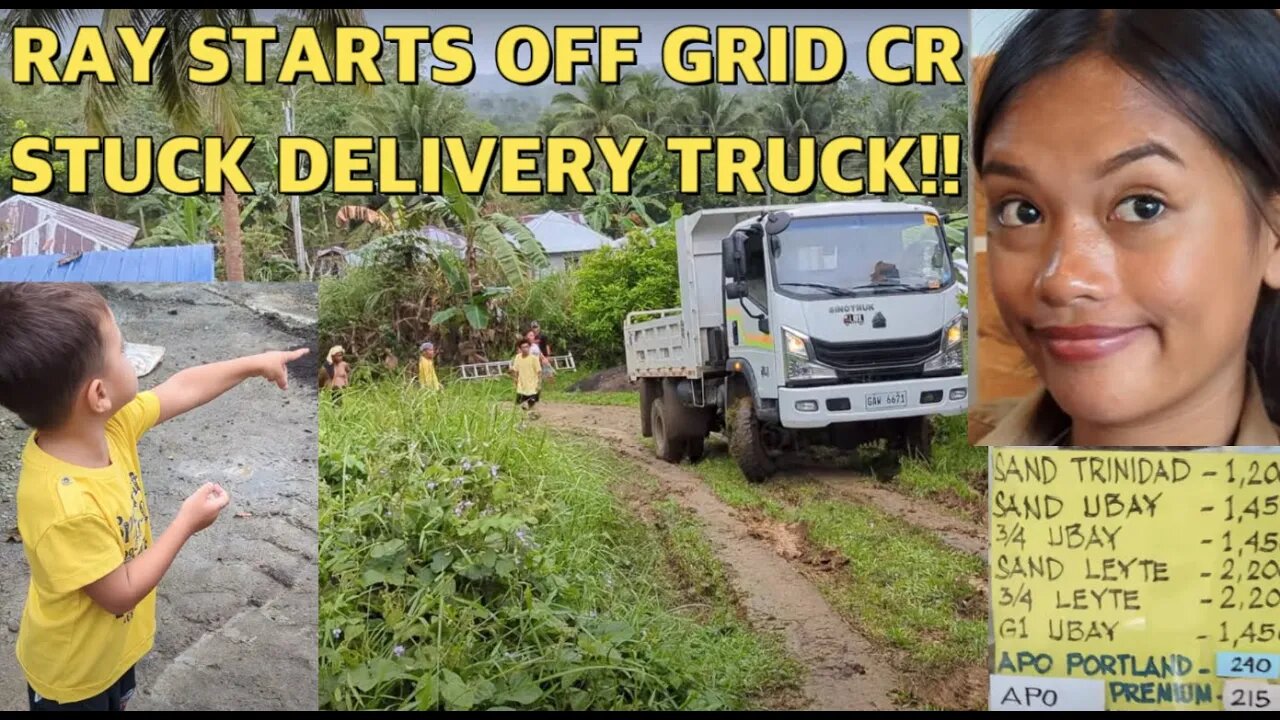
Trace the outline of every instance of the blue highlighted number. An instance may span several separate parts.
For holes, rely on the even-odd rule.
[[[1217,676],[1227,678],[1280,679],[1280,654],[1220,652],[1216,655],[1217,663]]]

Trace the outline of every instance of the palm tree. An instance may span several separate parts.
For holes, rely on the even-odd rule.
[[[679,113],[685,126],[681,128],[681,134],[712,136],[740,134],[747,131],[753,116],[740,95],[733,95],[725,92],[721,86],[715,83],[687,88],[682,95]]]
[[[185,76],[192,62],[186,50],[187,39],[193,30],[202,26],[238,26],[254,24],[253,10],[245,9],[107,9],[102,11],[100,26],[106,29],[131,25],[144,35],[151,27],[163,27],[166,31],[157,49],[153,70],[154,88],[161,105],[177,134],[201,134],[210,124],[218,135],[228,140],[241,134],[235,85],[200,86],[189,82]],[[221,202],[224,254],[227,280],[244,281],[243,249],[239,195],[228,186],[223,193]],[[87,132],[102,136],[109,135],[109,118],[123,97],[120,86],[104,85],[91,79],[84,82],[84,113]],[[64,34],[72,34],[81,23],[81,10],[45,9],[10,10],[3,23],[6,36],[18,25],[50,27]],[[288,10],[308,25],[317,27],[327,53],[333,49],[335,30],[340,25],[364,25],[363,10]],[[117,65],[124,53],[117,35],[105,32],[112,64]],[[116,77],[129,77],[116,66]]]
[[[845,97],[835,85],[790,85],[776,88],[765,97],[760,110],[762,128],[767,135],[785,137],[787,149],[786,172],[789,177],[794,175],[792,169],[796,156],[794,149],[802,137],[813,137],[821,140],[832,132],[841,113]]]
[[[645,133],[634,117],[628,112],[627,107],[635,96],[635,88],[629,81],[610,85],[600,81],[598,68],[593,68],[578,81],[575,91],[557,94],[552,101],[554,122],[553,135],[571,135],[584,138],[608,136],[617,138]]]
[[[911,135],[918,124],[922,110],[923,96],[918,90],[902,87],[892,87],[883,91],[875,105],[872,114],[873,129],[875,134],[887,136],[893,139],[906,135]]]
[[[652,71],[647,71],[628,76],[622,82],[630,84],[630,105],[627,110],[642,128],[655,135],[662,136],[669,134],[668,130],[672,129],[674,117],[672,111],[676,98],[676,90],[668,82],[662,74]]]
[[[377,101],[358,120],[358,126],[373,136],[397,136],[401,147],[416,147],[422,137],[440,137],[461,134],[469,119],[465,99],[461,93],[429,83],[393,86],[380,93]],[[400,171],[402,177],[420,179],[422,172],[421,158],[412,153],[401,153]]]

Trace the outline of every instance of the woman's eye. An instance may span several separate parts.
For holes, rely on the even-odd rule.
[[[1160,200],[1152,196],[1141,195],[1126,198],[1119,203],[1115,210],[1115,217],[1124,222],[1143,222],[1152,220],[1161,214],[1165,209],[1165,204]]]
[[[998,208],[997,217],[999,224],[1005,227],[1016,227],[1033,224],[1039,222],[1041,218],[1041,213],[1035,206],[1024,200],[1012,200],[1004,203]]]

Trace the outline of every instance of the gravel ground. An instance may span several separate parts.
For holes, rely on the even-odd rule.
[[[156,428],[139,444],[155,536],[169,525],[184,498],[205,481],[219,482],[231,493],[231,503],[216,523],[188,543],[160,585],[155,649],[138,666],[139,690],[129,709],[200,710],[292,710],[317,708],[316,616],[317,588],[316,292],[314,285],[220,284],[102,286],[128,341],[166,347],[164,359],[152,374],[140,379],[140,388],[152,388],[182,368],[266,350],[310,347],[313,353],[292,366],[287,392],[259,380],[247,382],[214,402]],[[9,537],[16,526],[14,496],[20,451],[29,433],[12,414],[0,408],[0,711],[26,709],[25,684],[13,650],[29,573],[21,544]]]

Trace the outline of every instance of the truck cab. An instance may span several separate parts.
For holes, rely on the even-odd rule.
[[[732,454],[748,478],[759,481],[771,475],[783,451],[817,443],[849,449],[880,438],[905,454],[926,455],[931,445],[931,416],[966,412],[969,382],[964,370],[965,315],[960,305],[960,285],[937,211],[929,206],[864,200],[761,208],[719,208],[700,211],[677,221],[677,253],[681,290],[681,308],[631,313],[624,327],[629,375],[641,385],[642,433],[655,438],[659,455],[671,461],[700,459],[705,435],[724,429]]]
[[[747,377],[761,418],[789,429],[825,428],[839,423],[964,413],[968,405],[963,349],[965,317],[960,307],[957,277],[936,210],[925,206],[865,201],[794,206],[738,222],[723,240],[725,330],[729,364]]]

